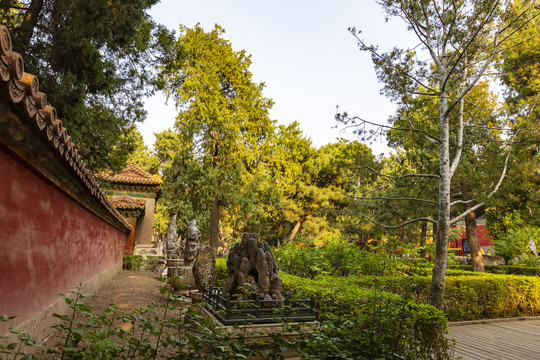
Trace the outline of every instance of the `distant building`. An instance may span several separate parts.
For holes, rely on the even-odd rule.
[[[492,238],[487,231],[486,226],[486,218],[476,218],[476,227],[477,237],[479,242],[480,248],[486,252],[492,249],[494,244],[493,243]],[[464,229],[458,240],[450,240],[449,244],[449,248],[454,249],[461,249],[462,253],[464,250],[466,251],[468,248],[470,253],[470,246],[467,244],[465,244],[465,250],[463,246],[467,239],[467,235],[465,229]],[[462,220],[457,222],[456,226],[465,228],[465,222],[466,221]]]
[[[124,168],[121,172],[117,173],[110,171],[103,171],[96,176],[107,182],[103,187],[111,202],[114,206],[132,226],[132,230],[126,243],[125,254],[144,255],[161,255],[161,247],[152,244],[153,236],[153,221],[156,202],[159,196],[159,188],[162,183],[160,175],[153,175],[149,173],[132,163]]]

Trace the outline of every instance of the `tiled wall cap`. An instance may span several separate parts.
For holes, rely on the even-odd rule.
[[[84,186],[96,199],[106,209],[121,223],[127,228],[131,227],[118,211],[111,205],[91,172],[87,169],[82,161],[76,145],[72,141],[67,129],[63,125],[61,121],[57,119],[57,113],[55,108],[47,104],[47,97],[45,93],[39,91],[39,80],[35,75],[24,72],[24,62],[22,57],[19,53],[12,51],[12,43],[8,29],[0,24],[0,86],[11,102],[20,109],[33,126],[38,130],[42,137],[51,147],[59,158],[81,181]]]

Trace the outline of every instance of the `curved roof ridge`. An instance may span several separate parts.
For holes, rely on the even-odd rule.
[[[132,163],[123,168],[119,173],[115,173],[109,170],[102,171],[96,174],[96,176],[111,183],[135,184],[146,185],[151,185],[153,186],[162,184],[162,180],[160,175],[153,175],[147,172],[136,165]]]
[[[147,202],[143,199],[139,199],[129,196],[126,192],[122,195],[114,197],[110,197],[109,199],[113,205],[117,209],[137,209],[144,210]]]

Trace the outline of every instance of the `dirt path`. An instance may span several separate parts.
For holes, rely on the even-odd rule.
[[[167,295],[160,293],[160,288],[167,286],[165,282],[160,282],[158,272],[121,270],[115,277],[101,287],[98,292],[81,300],[85,304],[92,306],[92,314],[97,315],[101,314],[110,304],[114,304],[121,312],[129,312],[139,307],[150,305],[154,303],[158,305],[164,305],[167,301]],[[62,341],[63,337],[60,331],[51,329],[51,333],[43,343],[46,346],[52,346]],[[45,350],[37,350],[34,352],[35,358],[45,357]],[[79,312],[75,319],[76,323],[84,322],[85,318]],[[118,324],[126,330],[131,326],[128,322],[124,324]]]
[[[96,294],[85,299],[83,302],[94,307],[96,314],[106,309],[109,304],[114,303],[121,311],[129,311],[141,306],[149,305],[153,302],[160,304],[165,304],[167,299],[166,295],[160,294],[160,288],[166,286],[166,283],[160,281],[158,272],[121,270],[116,276],[103,286],[100,289]]]
[[[123,314],[140,307],[144,307],[153,303],[157,305],[156,312],[148,313],[152,317],[156,316],[160,318],[164,316],[163,309],[158,306],[167,304],[167,295],[159,293],[161,288],[168,287],[166,283],[159,280],[159,274],[155,272],[143,271],[129,271],[123,270],[107,283],[103,285],[97,293],[82,300],[84,304],[92,306],[92,314],[96,316],[102,314],[110,304],[114,304]],[[214,337],[208,337],[207,342],[202,342],[189,351],[196,351],[193,358],[212,358],[213,349],[221,344],[212,343]],[[47,347],[59,350],[59,348],[55,348],[55,344],[62,344],[65,338],[59,330],[54,330],[42,344]],[[120,328],[131,333],[132,323],[127,319],[115,321],[113,327]],[[182,317],[182,309],[186,307],[182,306],[175,310],[167,312],[167,319]],[[32,352],[35,359],[44,359],[48,358],[47,350],[43,348]],[[176,354],[176,348],[166,348],[162,346],[159,351],[160,356],[168,356]],[[75,319],[75,324],[83,324],[88,320],[79,312]],[[283,358],[299,360],[293,355],[294,351],[290,350]],[[264,349],[272,349],[278,353],[282,351],[273,345]],[[249,359],[261,359],[261,356],[250,356]],[[184,330],[190,332],[195,331],[199,333],[199,329],[194,328],[190,330]],[[176,335],[176,329],[171,334]],[[261,347],[258,343],[255,348]],[[170,332],[166,328],[165,333]]]

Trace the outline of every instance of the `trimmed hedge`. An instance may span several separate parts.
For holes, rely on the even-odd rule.
[[[295,289],[303,295],[315,295],[317,302],[317,306],[322,323],[322,329],[328,323],[339,319],[340,326],[351,327],[351,331],[346,334],[333,334],[334,337],[344,338],[349,348],[352,342],[370,353],[363,353],[368,359],[377,354],[398,354],[404,358],[429,359],[433,358],[442,359],[450,358],[449,353],[449,345],[445,337],[447,330],[447,322],[444,313],[429,305],[417,303],[410,297],[393,294],[382,290],[377,287],[369,289],[358,286],[354,277],[344,277],[320,276],[315,279],[307,279],[280,272],[284,286],[290,290]]]
[[[477,274],[471,275],[448,276],[446,280],[445,295],[442,309],[450,321],[540,315],[540,278],[508,275],[484,274]],[[431,278],[426,276],[406,277],[394,276],[377,278],[371,277],[358,277],[351,280],[358,286],[364,288],[371,288],[376,281],[380,287],[386,291],[397,294],[414,296],[419,303],[427,303]]]
[[[486,274],[479,272],[474,272],[471,265],[471,269],[465,268],[451,268],[447,269],[446,276],[482,276]],[[430,267],[422,266],[423,267],[410,268],[406,275],[413,276],[426,276],[431,277],[433,268],[431,265]]]
[[[536,267],[513,265],[485,265],[485,271],[489,273],[498,274],[518,275],[533,276],[540,276],[540,267]],[[473,271],[472,265],[449,265],[448,268],[451,269],[457,269],[469,271]]]
[[[123,264],[122,268],[125,270],[138,270],[142,267],[144,266],[145,262],[144,256],[142,255],[123,255]]]

